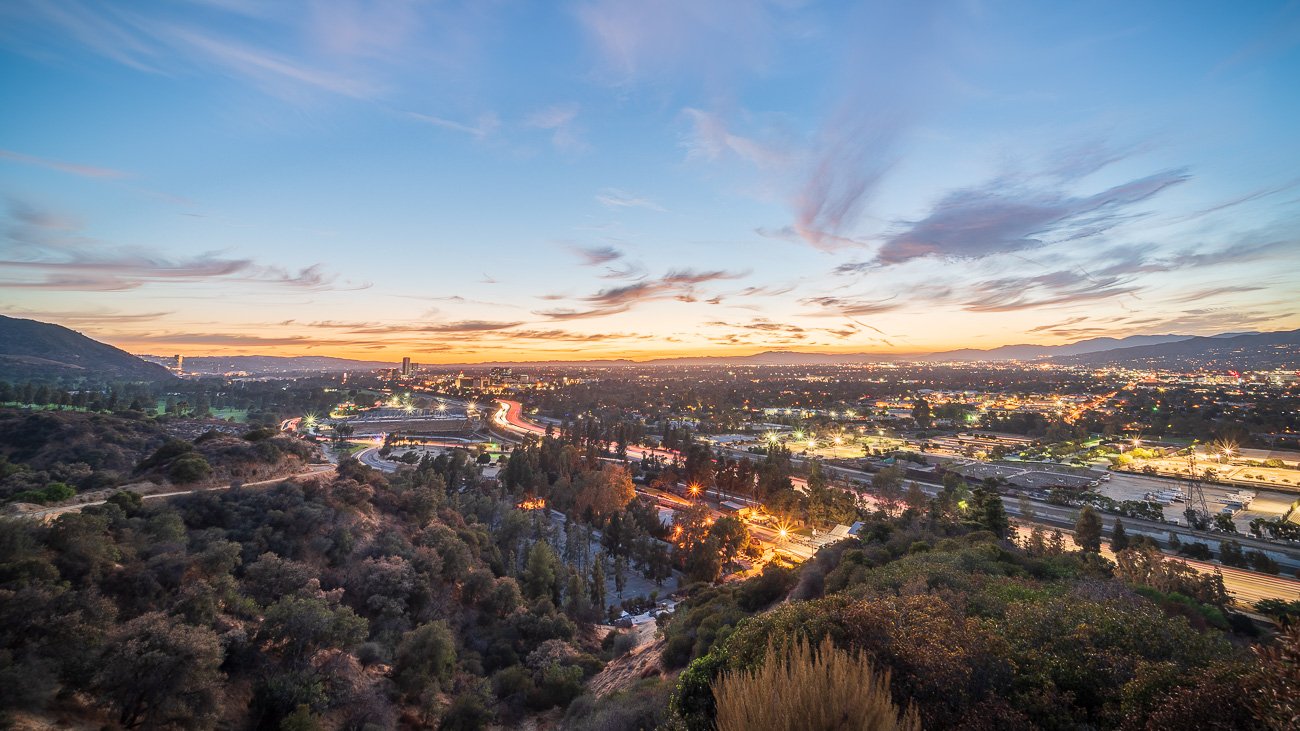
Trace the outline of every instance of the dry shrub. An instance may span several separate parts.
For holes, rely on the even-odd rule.
[[[920,720],[915,708],[910,706],[902,714],[892,700],[889,687],[890,672],[877,673],[868,657],[835,649],[827,636],[816,651],[800,637],[794,645],[777,648],[769,643],[761,667],[751,672],[741,670],[724,673],[712,685],[717,707],[716,723],[719,731],[786,731],[794,729],[813,731],[920,731]]]
[[[1259,661],[1259,666],[1254,681],[1254,691],[1248,698],[1256,717],[1268,728],[1282,731],[1300,728],[1300,623],[1296,623],[1283,631],[1272,645],[1256,647],[1254,651]]]

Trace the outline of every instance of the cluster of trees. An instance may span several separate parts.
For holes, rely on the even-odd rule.
[[[67,389],[45,383],[29,382],[15,384],[0,380],[0,404],[10,404],[20,406],[43,406],[93,411],[105,411],[109,412],[123,410],[142,412],[150,411],[156,406],[150,384],[123,383]]]
[[[267,478],[292,471],[314,457],[314,449],[308,444],[268,429],[254,429],[241,436],[208,430],[192,442],[167,436],[166,425],[149,417],[76,412],[46,412],[0,411],[0,499],[22,502],[50,503],[68,499],[80,491],[110,488],[133,481],[149,480],[185,486],[206,481],[244,481]]]
[[[583,682],[603,665],[587,617],[573,598],[588,588],[574,588],[540,526],[530,524],[541,511],[515,511],[510,499],[479,490],[448,494],[441,474],[429,463],[388,478],[349,460],[331,482],[285,483],[265,489],[198,493],[171,501],[143,503],[131,493],[118,493],[107,504],[62,516],[48,527],[34,522],[5,522],[0,539],[0,710],[41,710],[92,697],[107,705],[116,721],[127,728],[210,728],[219,723],[267,728],[391,728],[401,724],[440,723],[449,728],[475,728],[495,717],[505,722],[524,713],[566,704],[582,692]],[[183,458],[187,451],[171,446],[157,464]],[[508,535],[511,526],[522,526],[524,535]]]
[[[132,417],[79,412],[29,411],[0,408],[0,500],[18,500],[20,494],[54,496],[48,488],[60,484],[69,486],[78,492],[120,485],[130,477],[141,460],[165,441],[166,437],[157,424],[141,416]]]
[[[1129,432],[1134,424],[1139,424],[1141,433],[1153,436],[1178,436],[1209,442],[1222,440],[1237,444],[1260,446],[1271,446],[1255,435],[1293,433],[1300,428],[1297,410],[1300,406],[1300,395],[1295,390],[1270,392],[1245,399],[1249,405],[1243,407],[1241,395],[1226,397],[1204,388],[1174,387],[1160,390],[1137,388],[1124,391],[1116,402],[1119,408],[1106,416],[1086,414],[1079,424],[1093,432],[1112,436]]]
[[[869,521],[860,539],[828,547],[800,569],[784,602],[747,619],[736,602],[715,589],[694,599],[667,623],[665,661],[691,660],[676,684],[670,706],[675,723],[688,730],[726,726],[737,711],[728,684],[747,676],[764,678],[775,648],[830,642],[822,651],[870,659],[876,671],[889,674],[886,699],[894,710],[914,708],[924,728],[1199,728],[1282,729],[1293,720],[1293,700],[1278,692],[1295,673],[1293,659],[1300,633],[1256,654],[1242,647],[1257,631],[1250,621],[1227,610],[1222,584],[1141,546],[1121,551],[1118,566],[1099,557],[1090,538],[1082,551],[1067,550],[1060,534],[1043,540],[1038,551],[1024,550],[969,521],[931,519],[925,512],[908,510],[893,518],[880,514]],[[781,672],[795,673],[793,663],[810,661],[794,652]],[[789,690],[780,704],[795,703],[801,691]],[[779,701],[748,697],[764,707]],[[826,696],[826,704],[849,702]]]
[[[287,388],[283,382],[269,381],[228,382],[220,378],[200,378],[171,382],[166,385],[143,383],[82,384],[67,388],[41,382],[12,383],[0,380],[0,405],[31,406],[106,413],[128,413],[167,416],[205,418],[220,410],[245,411],[249,423],[272,425],[289,416],[305,413],[327,413],[340,403],[359,394],[357,388],[350,391],[338,389],[334,381],[322,378],[296,380]]]

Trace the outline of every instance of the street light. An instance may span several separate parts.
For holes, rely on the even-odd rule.
[[[696,483],[691,483],[688,487],[690,494],[694,497],[698,497],[701,490],[700,486]]]

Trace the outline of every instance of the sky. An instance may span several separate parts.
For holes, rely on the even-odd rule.
[[[0,313],[62,324],[135,353],[319,355],[429,363],[744,354],[770,350],[901,354],[1160,333],[1199,334],[1300,328],[1300,2],[909,2],[691,1],[470,2],[205,0],[161,2],[6,1],[0,15]]]

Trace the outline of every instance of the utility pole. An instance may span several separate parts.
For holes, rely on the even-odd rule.
[[[1187,460],[1188,468],[1187,499],[1188,507],[1185,512],[1190,527],[1199,530],[1203,530],[1209,527],[1210,516],[1199,473],[1196,452],[1196,445],[1194,441],[1190,447]]]

